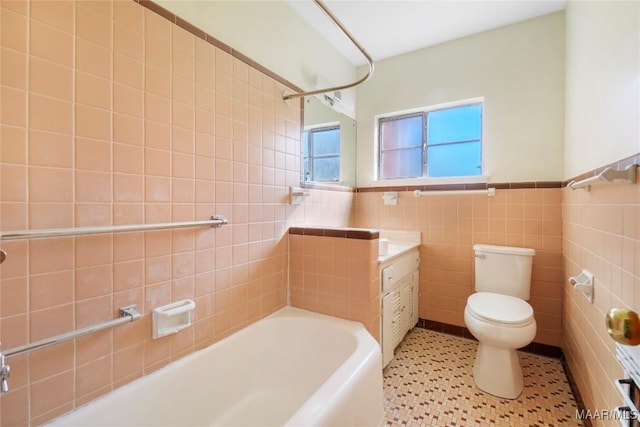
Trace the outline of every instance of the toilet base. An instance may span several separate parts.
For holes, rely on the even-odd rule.
[[[473,375],[476,386],[480,389],[495,396],[508,399],[514,399],[518,397],[523,389],[523,379],[522,372],[518,356],[515,349],[506,349],[479,343],[473,370]]]

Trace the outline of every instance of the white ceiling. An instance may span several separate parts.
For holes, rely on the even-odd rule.
[[[566,0],[504,0],[500,1],[480,0],[474,1],[460,0],[326,0],[325,4],[375,61],[405,53],[436,44],[565,9]],[[366,64],[364,57],[319,8],[312,0],[289,0],[289,5],[314,27],[354,65]]]

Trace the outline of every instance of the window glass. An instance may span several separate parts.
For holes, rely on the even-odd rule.
[[[311,133],[312,139],[311,144],[313,156],[330,155],[335,155],[339,153],[340,143],[340,132],[339,128],[330,128],[328,129],[319,129]]]
[[[423,130],[424,126],[423,121],[423,114],[416,116],[412,116],[389,120],[385,120],[381,121],[382,145],[383,150],[418,146],[422,146]]]
[[[479,163],[481,147],[478,141],[464,143],[429,146],[427,152],[429,176],[434,177],[465,176],[475,176],[480,174],[481,165]],[[456,159],[454,162],[450,159]]]
[[[338,159],[334,157],[328,158],[317,158],[313,159],[313,181],[325,182],[334,181],[338,181],[339,173],[339,163]]]
[[[434,111],[428,113],[428,120],[427,124],[429,144],[435,144],[454,141],[477,140],[481,138],[481,109],[480,105],[470,105],[468,106],[460,107]]]
[[[421,177],[422,173],[422,147],[403,150],[395,150],[383,152],[381,162],[381,175],[387,178]]]
[[[303,164],[305,181],[328,182],[338,182],[340,173],[340,130],[339,126],[331,126],[329,127],[311,129],[303,132],[302,145]]]
[[[478,103],[443,109],[422,111],[408,115],[403,115],[381,118],[379,122],[379,178],[384,179],[402,178],[476,176],[482,174],[482,104]]]

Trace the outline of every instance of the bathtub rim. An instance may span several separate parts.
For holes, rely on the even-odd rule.
[[[209,345],[196,350],[185,356],[173,361],[154,371],[144,375],[74,409],[48,421],[44,425],[63,425],[66,418],[90,406],[97,404],[115,394],[130,393],[134,396],[148,379],[152,379],[164,374],[167,370],[178,369],[205,355],[206,351],[218,344],[231,343],[237,340],[242,340],[244,335],[252,333],[250,327],[261,322],[268,322],[280,318],[298,318],[318,320],[336,325],[355,338],[355,348],[343,361],[335,371],[297,408],[285,422],[285,425],[301,425],[295,420],[314,420],[313,424],[305,422],[308,426],[321,425],[327,411],[320,411],[321,407],[333,402],[338,402],[347,391],[348,387],[339,378],[346,378],[351,379],[359,369],[363,368],[367,365],[377,368],[380,379],[380,394],[382,395],[382,384],[381,351],[378,343],[361,322],[331,316],[291,306],[284,306],[276,311]],[[384,412],[383,401],[380,401],[380,419],[384,422]],[[360,362],[356,364],[357,357],[363,357]]]

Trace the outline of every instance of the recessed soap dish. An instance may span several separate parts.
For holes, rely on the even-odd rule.
[[[192,322],[192,313],[195,308],[195,302],[188,299],[173,303],[154,309],[152,315],[152,338],[155,339],[168,335],[176,333],[190,326]]]

